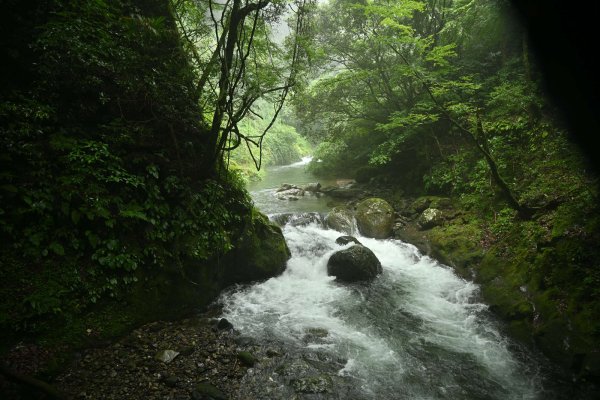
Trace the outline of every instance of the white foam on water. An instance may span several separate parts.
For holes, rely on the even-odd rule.
[[[331,253],[351,245],[340,246],[334,242],[342,233],[312,225],[301,227],[285,226],[284,233],[292,254],[283,275],[223,296],[224,314],[242,333],[261,339],[276,338],[295,346],[329,352],[346,358],[346,365],[339,371],[339,375],[355,377],[363,382],[365,393],[377,393],[378,388],[392,386],[401,382],[414,398],[429,398],[430,392],[423,393],[422,383],[410,387],[416,372],[428,370],[431,366],[408,348],[417,344],[463,356],[495,384],[507,388],[506,398],[535,398],[535,386],[520,374],[519,364],[510,353],[506,340],[489,321],[480,315],[487,307],[477,300],[478,286],[456,276],[450,268],[441,265],[429,257],[421,256],[413,246],[394,240],[381,240],[359,237],[360,241],[374,252],[381,262],[384,273],[371,284],[359,287],[339,284],[327,275],[326,265]],[[325,330],[328,334],[316,344],[303,340],[311,329]],[[402,313],[418,323],[395,325],[394,316]],[[437,393],[442,394],[450,388],[459,384],[447,376]],[[383,334],[385,325],[389,324],[390,335]]]

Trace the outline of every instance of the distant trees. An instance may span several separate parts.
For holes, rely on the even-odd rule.
[[[372,170],[388,171],[397,170],[394,174],[408,177],[413,190],[452,192],[459,194],[477,193],[489,198],[495,193],[522,216],[527,217],[534,208],[547,205],[551,198],[543,194],[530,192],[532,181],[543,179],[531,161],[545,163],[544,151],[554,146],[565,147],[565,137],[554,111],[544,100],[536,82],[537,74],[528,52],[526,38],[505,3],[489,0],[472,1],[398,0],[350,1],[333,0],[319,9],[311,55],[320,75],[295,103],[300,120],[307,125],[306,133],[323,139],[317,156],[324,161],[314,169],[358,170],[368,163]]]

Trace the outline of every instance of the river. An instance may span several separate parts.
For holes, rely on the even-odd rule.
[[[420,253],[415,247],[397,240],[379,240],[356,236],[378,256],[384,273],[369,284],[339,284],[326,274],[326,263],[332,253],[344,247],[334,242],[342,233],[324,228],[315,213],[316,222],[305,226],[285,225],[283,231],[292,254],[285,273],[261,283],[233,288],[222,294],[223,316],[232,322],[241,334],[256,341],[274,343],[286,355],[270,368],[257,368],[247,383],[255,386],[252,397],[270,399],[540,399],[574,398],[562,390],[542,357],[512,341],[502,333],[502,326],[480,300],[478,286],[455,275],[452,269]],[[327,212],[327,198],[309,197],[292,202],[275,199],[273,192],[282,183],[302,184],[316,180],[305,169],[307,159],[293,165],[268,169],[266,180],[248,187],[256,206],[272,217],[279,212]]]

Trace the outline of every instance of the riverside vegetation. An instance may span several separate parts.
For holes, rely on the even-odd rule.
[[[161,0],[79,1],[50,0],[39,2],[9,1],[2,18],[3,71],[1,75],[0,122],[1,135],[0,218],[1,251],[0,328],[3,359],[15,354],[14,365],[41,379],[50,378],[68,364],[74,349],[102,343],[148,321],[179,318],[208,304],[226,284],[271,276],[283,270],[290,255],[280,230],[254,209],[238,174],[226,167],[224,137],[228,137],[230,103],[223,102],[218,92],[199,86],[200,80],[207,79],[209,84],[235,76],[235,85],[251,83],[238,66],[224,72],[206,60],[193,58],[181,20],[204,12],[204,4]],[[273,75],[268,82],[253,85],[254,92],[279,93],[271,88],[286,84]],[[242,19],[227,26],[232,31],[246,27]],[[255,9],[253,15],[265,30],[263,15]],[[223,83],[220,94],[234,88]],[[252,103],[245,99],[245,112]],[[209,71],[204,79],[198,71]],[[251,14],[249,7],[238,12]]]
[[[364,189],[390,202],[397,216],[393,235],[416,245],[482,285],[483,298],[506,321],[513,336],[538,348],[581,380],[594,380],[600,373],[600,296],[598,178],[569,138],[568,129],[546,95],[526,36],[505,1],[333,0],[319,6],[308,0],[233,0],[224,6],[212,1],[170,0],[67,1],[45,0],[40,2],[8,1],[0,29],[5,59],[1,79],[0,233],[3,244],[0,262],[0,352],[17,365],[35,365],[21,372],[50,381],[71,360],[74,350],[106,343],[150,321],[181,318],[209,304],[226,285],[271,277],[282,272],[290,253],[280,230],[254,208],[244,188],[244,179],[256,178],[250,167],[291,162],[315,146],[314,174],[353,177]],[[292,34],[279,44],[268,32],[288,17]],[[293,94],[291,108],[282,108],[289,94]],[[199,340],[213,340],[208,328]],[[237,364],[231,367],[232,377],[240,373]],[[223,346],[234,352],[229,338]]]
[[[311,169],[315,174],[349,176],[377,191],[393,205],[400,218],[396,235],[452,266],[463,276],[481,283],[484,299],[508,322],[513,335],[540,348],[555,361],[569,368],[580,377],[597,377],[600,372],[600,320],[600,298],[598,178],[588,161],[570,140],[567,127],[543,90],[542,78],[529,47],[527,34],[508,4],[495,1],[450,1],[371,2],[334,0],[319,9],[313,23],[312,60],[319,75],[294,101],[300,133],[320,140]],[[420,214],[429,214],[427,226],[417,224]]]

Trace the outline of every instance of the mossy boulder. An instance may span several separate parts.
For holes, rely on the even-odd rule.
[[[256,357],[251,353],[247,351],[239,351],[237,355],[237,359],[245,366],[249,367],[253,367],[257,362],[258,361]]]
[[[383,239],[387,238],[391,235],[394,224],[394,210],[388,202],[380,198],[369,198],[360,202],[357,206],[355,218],[360,232],[365,236],[373,238]]]
[[[348,282],[353,282],[373,279],[383,271],[380,262],[372,251],[366,247],[361,245],[354,245],[347,249],[341,250],[333,254],[328,261],[327,266],[328,275],[335,276],[337,280]]]
[[[428,229],[432,228],[441,224],[443,220],[443,215],[441,211],[435,208],[426,208],[421,214],[417,222],[421,229]]]
[[[452,203],[451,199],[446,197],[430,196],[421,196],[413,201],[408,208],[408,213],[421,213],[428,208],[433,208],[445,210],[446,209],[452,208]]]
[[[327,226],[331,229],[333,229],[339,232],[345,233],[350,235],[354,233],[354,216],[351,210],[343,207],[334,207],[327,215],[325,221]]]
[[[283,235],[280,227],[269,221],[267,217],[254,209],[251,219],[247,224],[238,242],[234,244],[235,248],[226,255],[223,261],[224,267],[224,279],[226,284],[248,282],[266,279],[279,275],[285,270],[287,262],[291,254]]]

